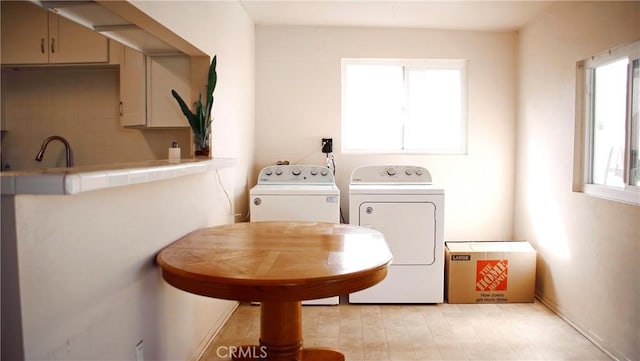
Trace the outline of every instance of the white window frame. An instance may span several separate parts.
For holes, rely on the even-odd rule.
[[[467,154],[468,142],[467,137],[468,129],[468,86],[467,65],[468,61],[465,59],[408,59],[386,58],[343,58],[341,63],[342,85],[342,119],[341,123],[342,129],[342,153],[349,154],[452,154],[456,155],[463,154]],[[455,69],[460,71],[461,106],[460,143],[458,148],[454,150],[440,150],[431,148],[419,149],[399,149],[395,150],[379,149],[358,149],[348,148],[347,143],[345,140],[347,135],[346,127],[346,110],[347,98],[345,90],[347,86],[346,67],[350,65],[385,65],[402,66],[406,76],[407,68],[444,69]],[[405,88],[408,86],[405,81]]]
[[[576,68],[577,79],[576,94],[576,151],[574,174],[574,191],[581,192],[591,196],[640,206],[640,187],[629,184],[631,134],[631,95],[631,73],[633,62],[640,59],[640,40],[627,45],[612,49],[604,53],[579,61]],[[593,85],[594,69],[625,57],[629,59],[627,75],[627,93],[625,125],[624,172],[623,178],[625,185],[621,187],[593,184],[592,176],[593,160],[593,99],[592,95]]]

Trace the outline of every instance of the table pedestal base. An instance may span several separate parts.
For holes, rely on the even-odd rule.
[[[290,302],[261,302],[261,326],[260,345],[245,346],[239,347],[233,357],[233,361],[255,361],[259,360],[278,361],[344,361],[345,357],[339,351],[327,348],[302,348],[302,311],[301,302],[297,301]]]

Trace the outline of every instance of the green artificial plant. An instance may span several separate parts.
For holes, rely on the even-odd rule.
[[[214,56],[208,71],[208,79],[206,97],[206,102],[203,107],[201,92],[194,104],[195,108],[195,113],[191,111],[182,98],[173,88],[171,92],[178,103],[182,112],[188,120],[193,131],[196,148],[196,155],[209,155],[209,141],[211,133],[211,125],[212,121],[211,116],[213,101],[213,93],[215,89],[217,81],[217,74],[216,70],[217,56]]]

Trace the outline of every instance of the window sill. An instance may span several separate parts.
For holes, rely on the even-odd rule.
[[[583,188],[583,193],[590,196],[633,205],[640,206],[640,192],[637,187],[628,187],[631,189],[624,189],[607,186],[590,184],[585,184]]]

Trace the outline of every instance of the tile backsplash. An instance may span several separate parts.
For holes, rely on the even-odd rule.
[[[73,150],[75,165],[88,165],[161,159],[167,159],[167,148],[176,140],[182,148],[183,156],[188,155],[190,129],[154,129],[146,130],[125,128],[119,125],[119,72],[117,67],[79,67],[75,68],[40,68],[2,69],[2,129],[1,154],[3,170],[17,170],[66,166],[64,147],[60,142],[50,142],[42,162],[37,162],[34,158],[46,137],[57,135],[67,138]]]

